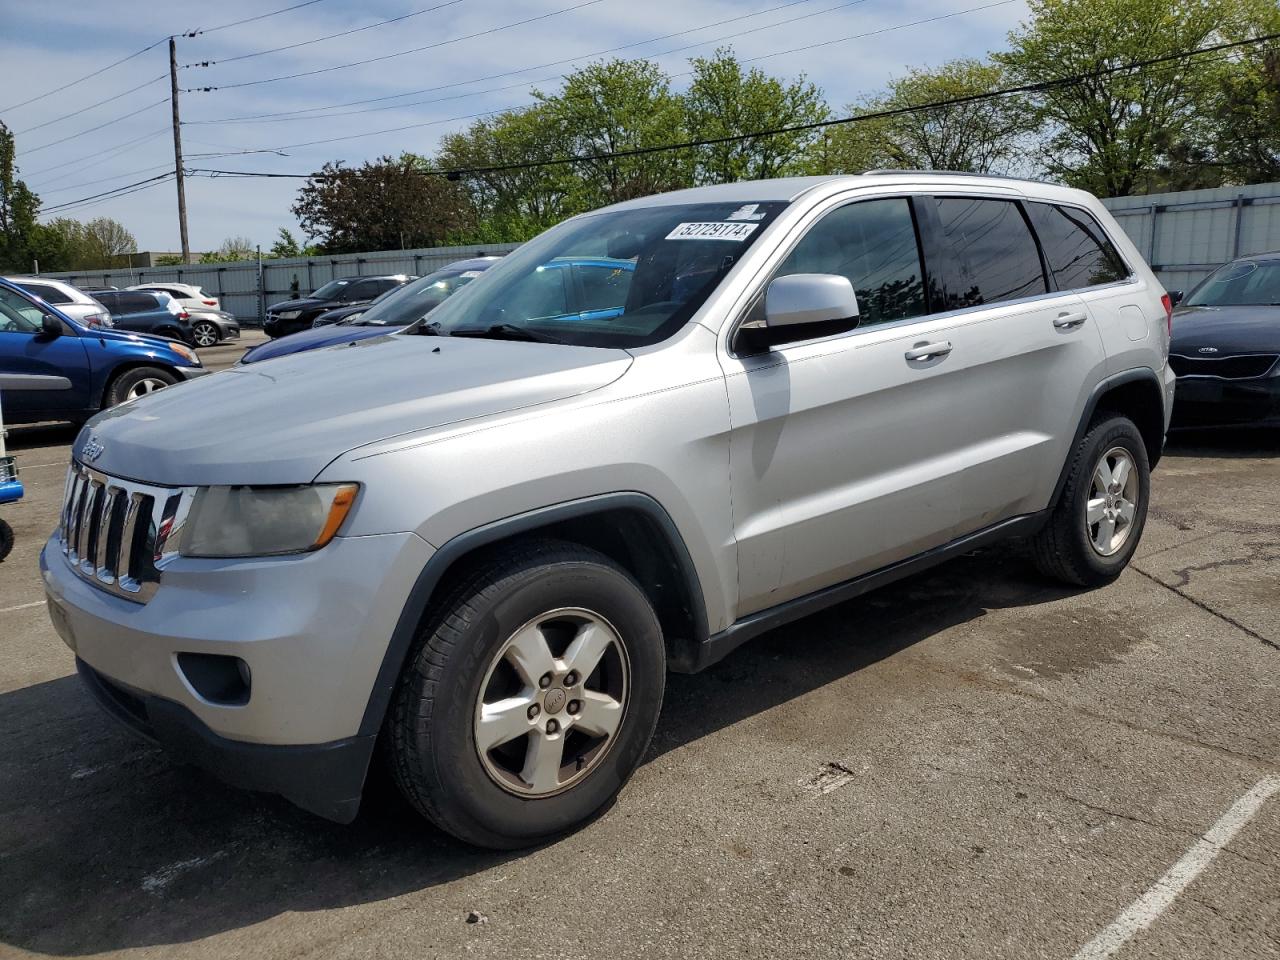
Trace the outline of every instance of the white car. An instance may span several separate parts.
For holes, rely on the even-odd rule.
[[[150,283],[135,285],[126,289],[136,291],[143,291],[167,294],[188,310],[221,310],[219,299],[205,293],[200,286],[174,282]]]
[[[89,294],[64,281],[41,277],[5,277],[5,279],[31,294],[58,308],[61,312],[89,327],[109,327],[113,325],[109,311]]]

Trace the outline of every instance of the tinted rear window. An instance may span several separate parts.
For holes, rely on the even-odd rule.
[[[139,313],[158,309],[159,301],[155,295],[137,292],[132,293],[121,293],[117,295],[118,310],[122,313]]]
[[[51,304],[64,304],[74,302],[72,298],[55,287],[43,284],[20,283],[18,286],[30,293],[41,298]]]
[[[1096,220],[1086,211],[1043,203],[1027,203],[1027,210],[1039,238],[1057,287],[1063,291],[1118,281],[1128,276],[1128,270]]]
[[[958,308],[1000,302],[1046,293],[1048,289],[1035,240],[1015,201],[965,197],[961,198],[935,198],[943,233],[952,250],[955,267],[945,278],[949,307]]]

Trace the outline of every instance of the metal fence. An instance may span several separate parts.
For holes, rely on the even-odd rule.
[[[1280,182],[1117,198],[1103,201],[1169,289],[1188,290],[1217,266],[1237,256],[1280,249]],[[145,282],[175,281],[199,285],[222,301],[223,307],[246,323],[259,323],[268,304],[297,295],[305,295],[337,277],[404,273],[422,276],[452,261],[485,254],[506,254],[520,245],[509,243],[376,252],[332,257],[299,258],[173,267],[135,268],[51,274],[87,289],[110,286],[124,287]]]
[[[327,257],[309,257],[226,263],[144,268],[131,268],[46,274],[68,281],[84,289],[127,286],[151,282],[179,282],[197,285],[220,299],[223,309],[236,315],[242,323],[259,324],[267,306],[277,301],[306,295],[334,278],[394,274],[425,275],[454,261],[484,255],[503,255],[517,248],[519,244],[507,243],[376,252]]]
[[[1188,291],[1220,264],[1240,256],[1280,250],[1280,183],[1270,183],[1107,199],[1105,204],[1168,289]]]

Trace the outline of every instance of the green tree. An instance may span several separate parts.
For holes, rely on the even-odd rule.
[[[1262,182],[1280,180],[1280,50],[1275,45],[1259,44],[1241,49],[1220,76],[1219,96],[1213,114],[1216,133],[1214,140],[1214,157],[1225,178],[1238,183]],[[1280,32],[1280,6],[1272,0],[1244,0],[1241,20],[1227,26],[1228,40],[1244,40]]]
[[[137,252],[137,244],[134,235],[118,221],[108,217],[98,217],[83,225],[81,241],[81,257],[85,261],[76,265],[81,269],[104,268],[127,264],[129,255]]]
[[[1033,95],[1034,119],[1045,128],[1039,158],[1048,174],[1102,196],[1121,196],[1152,185],[1157,172],[1173,144],[1209,141],[1211,108],[1224,66],[1218,60],[1194,58],[1172,60],[1146,69],[1122,70],[1107,76],[1047,87]],[[1011,50],[993,55],[1017,84],[1051,83],[1066,77],[1097,72],[1148,59],[1182,55],[1216,39],[1223,28],[1238,18],[1238,0],[1028,0],[1031,19],[1009,35]]]
[[[469,169],[479,171],[461,178],[460,185],[466,192],[478,220],[468,239],[480,242],[514,242],[526,240],[583,209],[581,195],[574,197],[578,179],[568,164],[532,166],[528,164],[562,158],[567,153],[550,106],[544,103],[529,108],[504,112],[493,117],[477,120],[464,132],[446,136],[436,157],[436,167],[445,170]]]
[[[256,258],[256,247],[250,238],[242,236],[233,236],[224,240],[216,250],[205,253],[200,257],[200,263],[215,263],[244,261]]]
[[[157,257],[155,261],[155,266],[179,266],[183,265],[183,257],[179,254],[169,254]]]
[[[874,168],[931,169],[986,173],[1009,173],[1027,165],[1023,162],[1030,130],[1025,102],[1012,98],[998,98],[881,116],[831,128],[827,140],[815,154],[817,164],[826,164],[825,172],[854,172]],[[963,58],[934,69],[914,69],[890,83],[886,91],[847,108],[849,114],[875,114],[932,103],[952,101],[1001,89],[1005,81],[1002,69],[997,64]]]
[[[682,100],[688,139],[707,140],[736,136],[774,128],[820,122],[830,115],[819,89],[803,77],[786,84],[754,67],[746,71],[730,49],[720,48],[712,57],[692,59],[693,78]],[[700,183],[720,183],[785,176],[802,171],[806,153],[821,135],[816,129],[713,144],[697,148],[695,178]]]
[[[278,232],[278,237],[271,247],[268,255],[274,259],[299,257],[303,255],[302,249],[291,231],[286,228],[281,227]]]
[[[310,238],[319,240],[325,250],[332,253],[400,249],[438,245],[450,238],[467,234],[474,227],[474,215],[467,196],[459,184],[428,172],[424,159],[407,153],[398,158],[384,157],[350,169],[339,163],[328,163],[300,189],[292,210]]]
[[[0,121],[0,267],[11,272],[29,271],[31,267],[33,239],[38,227],[37,218],[40,205],[39,199],[17,175],[18,169],[15,162],[15,143],[13,133]]]
[[[534,91],[535,98],[544,106],[561,145],[561,155],[596,156],[649,148],[687,139],[682,101],[670,88],[670,79],[653,61],[620,59],[604,63],[594,63],[569,74],[557,95]],[[572,165],[577,179],[572,202],[586,209],[690,185],[693,181],[693,156],[691,151],[661,151],[622,157],[587,160]]]

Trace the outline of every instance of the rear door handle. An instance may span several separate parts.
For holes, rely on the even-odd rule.
[[[1087,321],[1087,315],[1083,312],[1070,313],[1065,312],[1058,315],[1053,322],[1055,327],[1061,330],[1066,330],[1073,329],[1082,325]]]
[[[948,340],[921,344],[905,352],[905,358],[909,361],[924,361],[946,356],[952,351],[952,345]]]

